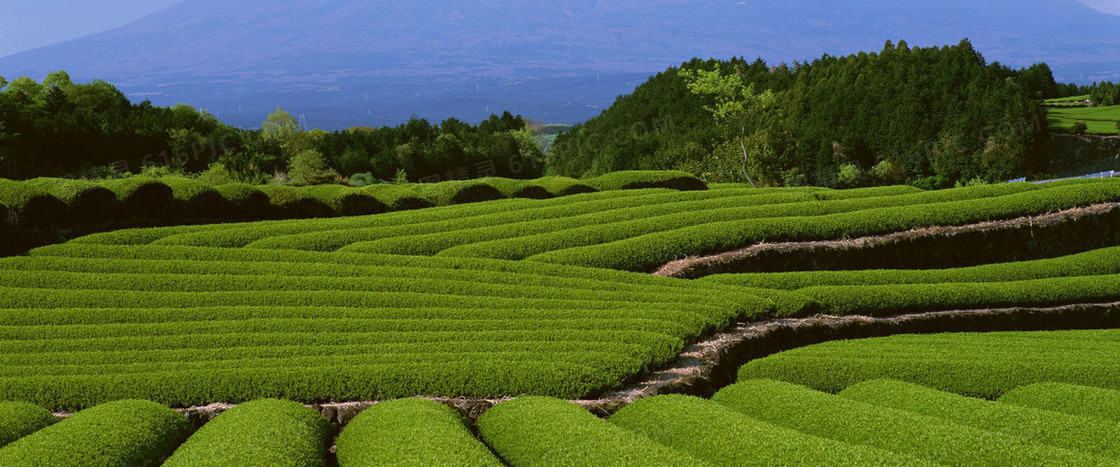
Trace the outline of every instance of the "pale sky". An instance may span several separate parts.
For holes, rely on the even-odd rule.
[[[119,27],[174,4],[183,0],[0,0],[0,57]],[[1120,0],[1077,0],[1101,11],[1120,16]]]

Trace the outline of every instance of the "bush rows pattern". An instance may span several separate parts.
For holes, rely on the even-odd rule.
[[[847,443],[870,446],[946,465],[1098,465],[1113,462],[1104,458],[1035,443],[1024,437],[979,429],[901,410],[873,405],[787,383],[770,380],[748,380],[725,388],[716,394],[712,400],[754,418],[800,432]]]
[[[341,186],[318,186],[303,188],[267,186],[210,187],[199,181],[180,177],[151,178],[135,177],[95,183],[90,181],[43,178],[22,182],[0,179],[0,202],[6,224],[20,226],[52,226],[62,221],[68,210],[81,222],[100,221],[118,217],[139,217],[205,219],[257,219],[270,217],[291,218],[366,215],[392,210],[401,210],[512,198],[546,198],[598,191],[662,188],[681,190],[707,190],[705,183],[686,173],[650,171],[610,174],[581,182],[561,177],[547,177],[535,180],[519,180],[495,178],[427,184],[376,185],[361,189]],[[262,198],[255,193],[261,193],[269,198],[271,206],[267,212],[245,206]],[[111,193],[116,199],[116,203],[107,197]]]
[[[924,415],[983,430],[1001,432],[1026,438],[1034,442],[1071,450],[1084,452],[1114,459],[1120,457],[1120,446],[1115,441],[1120,438],[1120,424],[1102,422],[1089,418],[1077,417],[1044,410],[1019,407],[1008,404],[967,397],[939,391],[914,384],[890,380],[875,380],[856,384],[839,393],[843,397],[883,407],[887,407]]]
[[[739,378],[774,378],[829,392],[838,392],[853,384],[873,379],[888,378],[909,382],[957,394],[994,399],[1015,388],[1038,382],[1057,382],[1120,389],[1115,376],[1120,369],[1120,331],[1114,330],[977,333],[957,333],[930,335],[900,335],[882,338],[830,342],[784,352],[747,363],[739,370]]]
[[[630,404],[609,419],[612,423],[647,437],[660,443],[717,465],[933,465],[908,456],[901,456],[884,450],[834,441],[783,428],[751,418],[714,402],[690,396],[666,395],[641,399]]]

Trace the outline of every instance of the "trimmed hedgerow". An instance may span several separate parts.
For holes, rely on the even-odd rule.
[[[269,197],[255,186],[241,183],[234,183],[217,186],[213,188],[226,200],[229,216],[236,219],[262,219],[268,217],[271,205]]]
[[[962,396],[937,390],[914,384],[891,380],[875,380],[856,384],[838,394],[843,397],[883,407],[888,407],[928,416],[988,431],[996,431],[1023,437],[1034,442],[1097,455],[1114,459],[1120,457],[1120,446],[1115,441],[1120,438],[1120,424],[1102,422],[1097,420]]]
[[[501,462],[472,434],[463,417],[455,410],[441,403],[422,399],[400,399],[381,403],[366,409],[347,424],[336,441],[338,460],[340,467],[387,465],[412,466],[501,466]]]
[[[205,425],[183,443],[163,465],[167,467],[182,466],[259,466],[280,465],[313,467],[326,465],[327,441],[332,428],[326,419],[317,411],[295,402],[272,399],[262,399],[240,404],[220,414]]]
[[[436,205],[419,191],[419,185],[411,184],[396,185],[392,184],[380,184],[365,187],[361,189],[370,194],[380,201],[388,206],[391,211],[403,211],[420,209],[433,207]]]
[[[531,260],[635,271],[648,271],[679,258],[727,252],[765,241],[809,241],[881,234],[937,225],[958,225],[1030,215],[1120,200],[1120,180],[1107,180],[1089,184],[1025,190],[1014,184],[973,187],[886,198],[889,207],[862,206],[858,211],[812,216],[740,220],[710,223],[663,232],[659,232],[607,243],[553,251],[533,256]]]
[[[748,192],[740,196],[736,192],[722,191],[713,194],[709,192],[673,192],[663,196],[649,196],[642,205],[633,206],[634,199],[624,198],[614,203],[580,203],[497,215],[487,218],[472,219],[474,227],[463,222],[453,225],[443,225],[432,231],[418,231],[412,234],[383,236],[388,232],[365,232],[347,239],[350,243],[344,250],[372,253],[415,254],[432,255],[447,250],[445,255],[518,259],[540,252],[593,242],[601,242],[672,228],[677,225],[693,225],[723,216],[739,218],[749,212],[756,213],[811,199],[811,195],[794,193],[774,194]]]
[[[929,270],[870,270],[848,271],[807,271],[776,273],[723,274],[704,277],[701,281],[758,288],[792,290],[824,286],[866,286],[877,285],[1004,282],[1050,278],[1120,274],[1120,247],[1110,247],[1057,258],[1017,262],[992,264],[970,267]]]
[[[419,249],[417,242],[451,246],[438,254],[450,256],[482,257],[514,260],[576,247],[608,243],[660,232],[730,220],[780,218],[796,215],[815,215],[823,211],[861,209],[876,201],[875,197],[862,202],[854,198],[844,198],[849,201],[820,202],[813,192],[776,192],[750,190],[739,196],[724,196],[690,202],[653,204],[639,208],[536,222],[526,225],[510,225],[505,228],[494,227],[470,232],[448,232],[437,235],[387,239],[380,244],[412,243],[411,249]],[[368,247],[355,246],[349,250],[368,251],[376,245],[370,243]],[[728,189],[711,193],[731,195],[737,193]],[[878,198],[879,203],[891,202],[890,198]]]
[[[114,192],[122,206],[120,212],[123,217],[140,217],[144,218],[159,217],[165,217],[173,211],[176,205],[173,189],[158,180],[146,177],[130,177],[125,179],[109,180],[104,182],[104,186]]]
[[[707,190],[707,185],[702,181],[690,173],[678,171],[620,171],[606,174],[583,181],[589,185],[601,191],[612,190],[650,188],[667,188],[684,191],[697,190]]]
[[[539,397],[522,397],[496,405],[482,415],[477,423],[482,439],[509,464],[521,466],[586,465],[707,465],[700,460],[612,424],[593,415],[585,409],[568,401]]]
[[[335,212],[323,202],[317,199],[303,189],[286,186],[265,185],[258,188],[269,197],[274,217],[283,218],[295,218],[299,219],[321,217],[331,217]]]
[[[338,216],[354,216],[378,214],[388,211],[389,207],[370,194],[360,189],[338,185],[321,185],[304,188],[308,194],[328,206]]]
[[[498,189],[482,180],[464,180],[418,185],[417,192],[437,206],[441,206],[497,200],[507,198]]]
[[[521,180],[495,177],[479,179],[478,181],[491,185],[499,191],[506,198],[548,199],[555,196],[545,188],[532,180]]]
[[[929,335],[900,335],[880,338],[830,342],[787,351],[747,363],[739,369],[739,379],[774,378],[829,392],[837,392],[862,381],[887,378],[909,382],[957,394],[994,399],[1017,387],[1038,382],[1062,382],[1120,389],[1120,382],[1114,377],[1120,370],[1120,330],[1092,330],[1082,331],[973,333],[956,333]]]
[[[684,395],[665,395],[641,399],[628,405],[610,418],[610,422],[663,444],[714,464],[727,465],[934,465],[915,458],[856,444],[848,444],[818,437],[783,428],[748,417],[712,401]]]
[[[913,456],[946,465],[1097,465],[1109,461],[1091,455],[1033,443],[1021,437],[974,428],[900,410],[876,406],[817,391],[797,385],[769,380],[748,380],[727,387],[717,393],[712,400],[754,418],[804,433],[848,443],[865,445]]]
[[[913,312],[1022,306],[1047,306],[1078,303],[1110,301],[1120,299],[1120,274],[1095,276],[1061,277],[1008,282],[921,284],[909,284],[862,286],[829,286],[800,289],[796,291],[815,300],[831,313],[841,315],[852,315],[857,314],[879,316],[896,314],[902,312]]]
[[[700,202],[709,198],[732,196],[736,193],[723,193],[712,195],[707,192],[661,192],[657,193],[617,191],[605,193],[621,193],[635,195],[605,197],[601,193],[537,201],[523,200],[504,200],[476,205],[488,208],[486,212],[471,211],[473,215],[453,216],[443,219],[430,219],[431,211],[422,211],[425,222],[417,222],[413,216],[401,215],[388,219],[372,219],[367,228],[337,229],[328,233],[320,229],[301,235],[271,235],[249,245],[253,248],[309,249],[328,251],[350,246],[364,252],[389,252],[394,253],[437,252],[439,248],[456,245],[471,240],[501,238],[497,235],[525,235],[557,227],[556,222],[580,225],[597,221],[600,217],[613,218],[620,216],[636,217],[649,210],[646,205],[657,204],[664,209],[670,209],[669,203],[674,200]]]
[[[38,178],[24,182],[51,194],[66,204],[68,208],[67,213],[68,217],[79,222],[99,222],[113,219],[119,215],[120,203],[112,191],[99,184],[85,180],[75,180],[52,178]]]
[[[57,417],[45,409],[36,405],[22,402],[1,402],[0,407],[0,447],[5,446],[16,440],[49,426],[59,421]]]
[[[556,197],[595,192],[599,190],[597,190],[593,187],[576,179],[558,176],[550,176],[533,180],[533,183],[544,188],[551,194]]]
[[[229,210],[227,201],[220,193],[210,186],[196,180],[179,177],[166,177],[159,180],[172,189],[173,195],[178,205],[178,210],[172,216],[200,219],[221,219],[229,216]]]
[[[6,219],[8,224],[24,227],[39,227],[56,225],[63,220],[67,209],[65,204],[56,197],[45,191],[29,184],[4,179],[0,179],[0,204],[7,207]]]
[[[1105,420],[1120,423],[1120,390],[1052,382],[1043,382],[1018,387],[1006,393],[998,399],[1000,403],[1062,413],[1074,416]]]
[[[0,465],[90,466],[95,465],[113,466],[148,465],[164,460],[191,432],[193,427],[182,415],[164,406],[148,401],[125,400],[107,403],[81,411],[65,420],[20,439],[0,449]]]

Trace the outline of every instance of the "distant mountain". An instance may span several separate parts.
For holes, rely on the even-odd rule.
[[[330,128],[399,122],[414,114],[436,119],[452,115],[474,121],[493,111],[509,109],[539,120],[571,123],[591,117],[652,74],[693,57],[760,56],[775,63],[880,49],[884,41],[903,39],[913,45],[954,44],[967,36],[990,59],[1021,67],[1037,61],[1049,62],[1060,80],[1120,79],[1120,17],[1101,13],[1073,0],[883,0],[865,1],[815,0],[539,0],[512,2],[493,0],[435,0],[408,2],[341,0],[284,0],[270,3],[244,0],[191,0],[114,30],[0,59],[0,75],[42,77],[52,70],[67,69],[75,79],[103,78],[117,84],[135,99],[148,97],[158,104],[189,102],[207,109],[234,124],[254,127],[278,104],[306,117],[310,126]]]

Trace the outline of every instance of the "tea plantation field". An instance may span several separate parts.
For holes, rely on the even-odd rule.
[[[915,312],[1120,302],[1120,250],[1112,247],[1041,259],[945,269],[816,271],[713,275],[690,281],[649,274],[668,262],[776,242],[814,242],[975,225],[1120,203],[1120,180],[1094,180],[1037,185],[1009,184],[930,191],[901,187],[848,190],[722,186],[698,191],[633,186],[545,199],[505,199],[361,216],[129,229],[96,234],[0,260],[0,396],[0,451],[0,465],[137,465],[166,458],[168,465],[322,465],[332,444],[340,465],[469,465],[1088,464],[1116,463],[1104,431],[1085,418],[1112,411],[1120,339],[1113,331],[897,336],[880,340],[840,341],[790,351],[745,364],[739,382],[709,399],[663,395],[639,400],[605,421],[567,400],[600,398],[676,361],[685,348],[737,323],[826,315],[890,316]],[[1036,383],[1064,383],[1063,390],[1102,391],[1097,414],[1073,413],[1059,398],[1029,397],[1010,403],[1019,390],[1028,395]],[[338,433],[309,404],[378,400]],[[472,423],[447,406],[413,396],[503,400]],[[197,430],[173,409],[214,403],[239,404]],[[984,417],[1040,417],[1067,431],[1028,432],[988,423]],[[50,412],[76,412],[60,422]],[[936,401],[907,407],[906,400]]]

